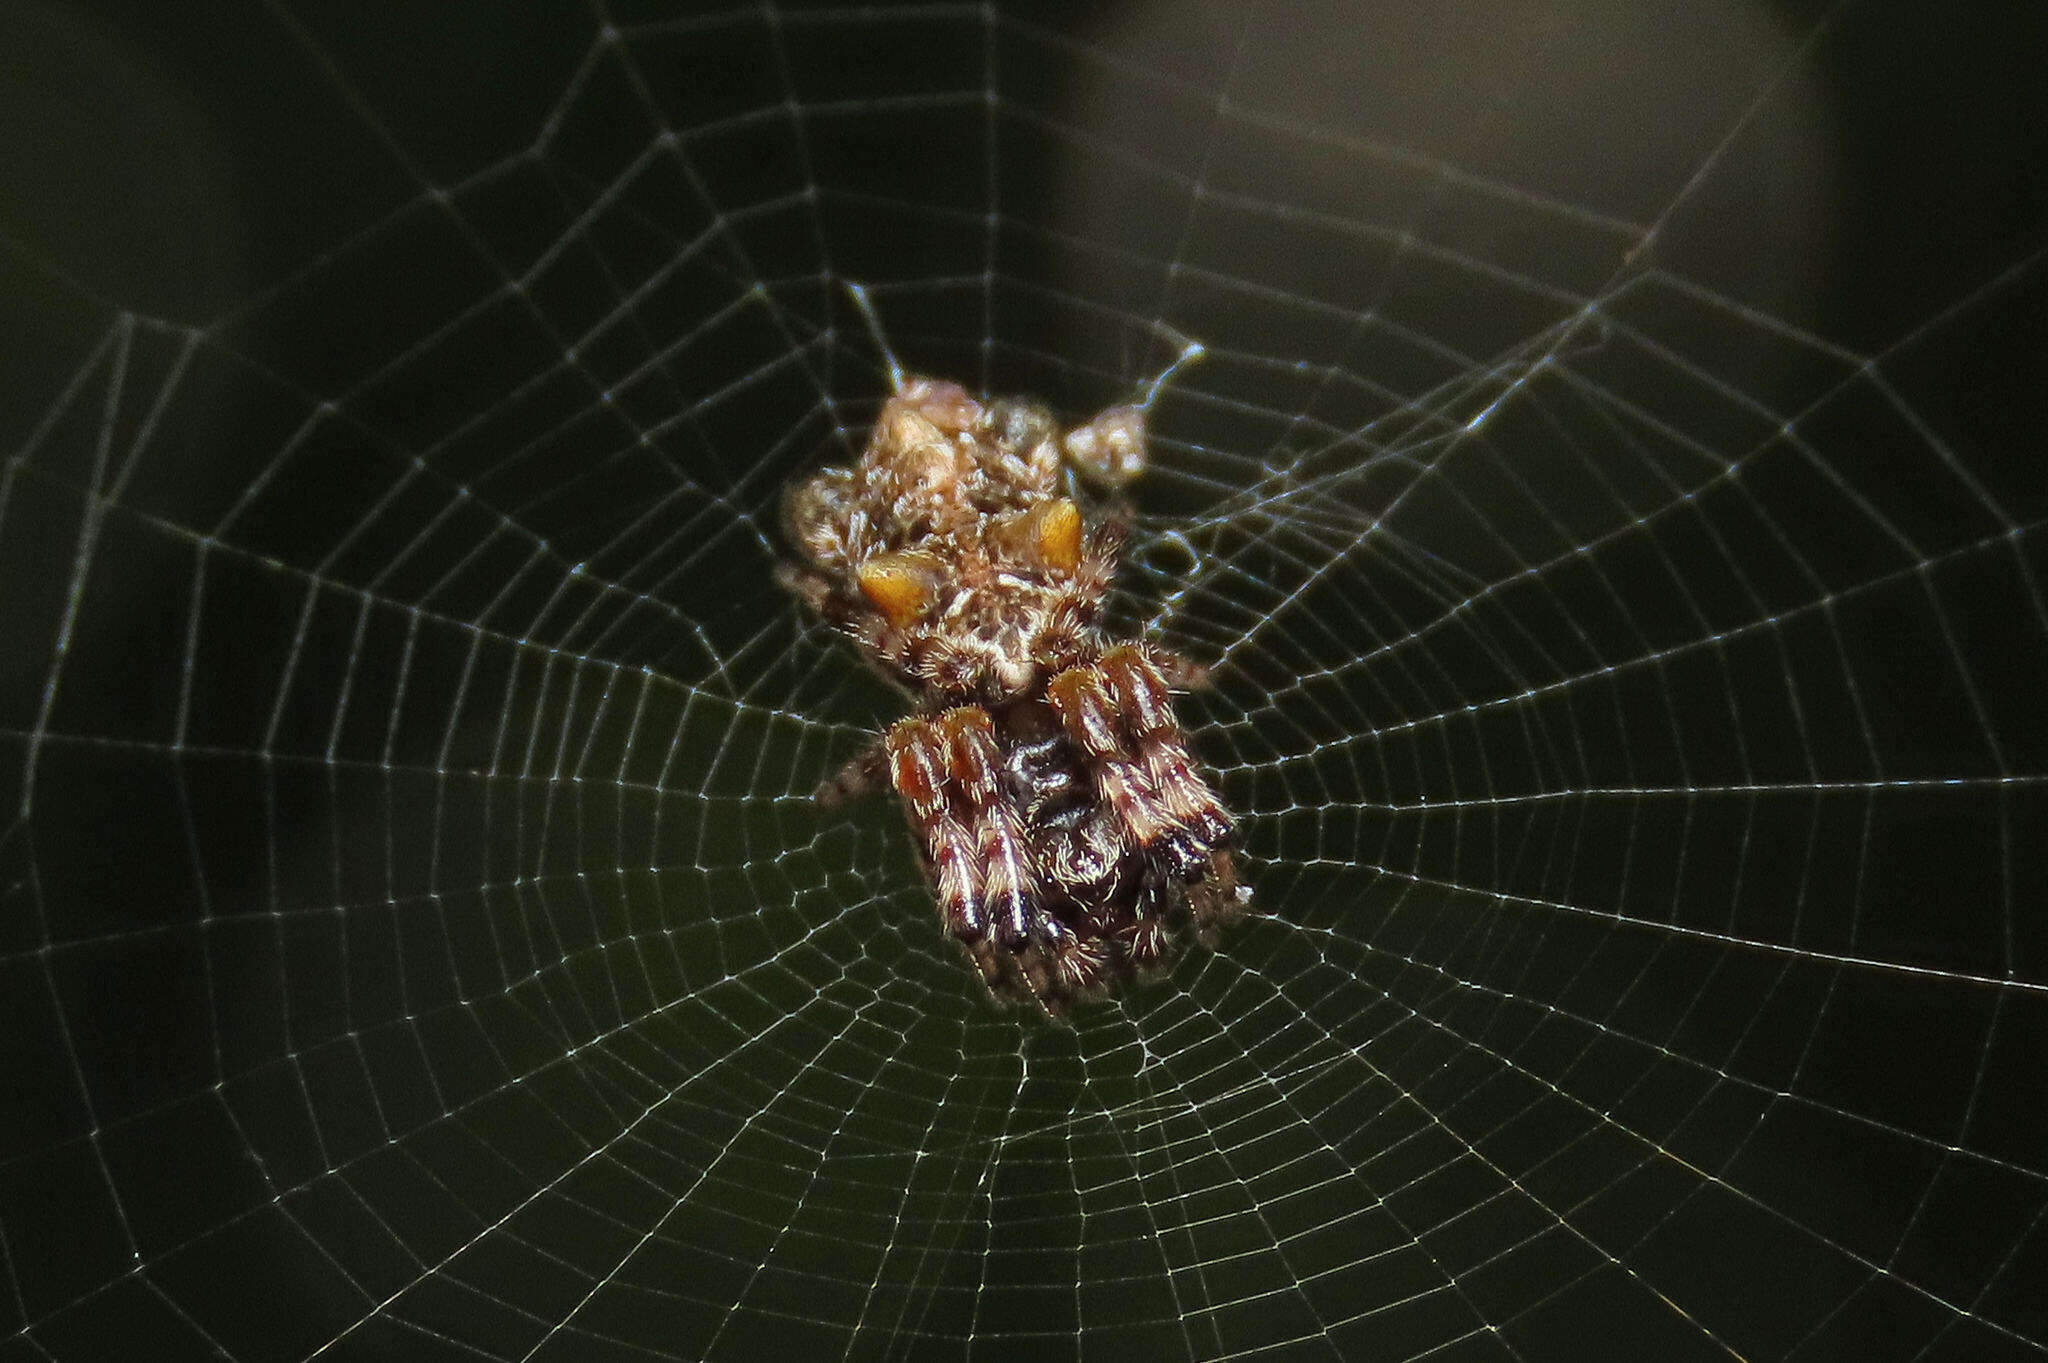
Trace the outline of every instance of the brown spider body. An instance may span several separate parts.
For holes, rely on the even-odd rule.
[[[1249,898],[1233,869],[1234,826],[1188,747],[1174,714],[1168,684],[1196,684],[1202,670],[1157,648],[1105,638],[1098,625],[1126,529],[1116,518],[1090,525],[1061,488],[1070,467],[1095,481],[1120,486],[1143,467],[1144,409],[1126,404],[1061,434],[1044,408],[1011,400],[982,405],[953,383],[913,377],[885,405],[866,450],[853,465],[828,467],[790,490],[784,527],[805,561],[784,567],[781,580],[917,699],[917,710],[819,791],[826,804],[888,780],[905,805],[935,891],[941,920],[998,1000],[1033,1001],[1051,1013],[1168,964],[1190,937],[1206,937]]]

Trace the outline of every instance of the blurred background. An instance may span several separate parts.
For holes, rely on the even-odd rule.
[[[15,2],[0,30],[0,1276],[0,1359],[676,1358],[2029,1359],[2048,1353],[2048,725],[2042,316],[2048,315],[2048,20],[2038,6],[1758,3],[897,5]],[[1244,827],[1260,915],[1162,981],[1056,1026],[993,1010],[943,941],[892,805],[821,814],[808,792],[904,705],[775,591],[778,496],[795,475],[859,451],[888,379],[843,281],[864,281],[906,366],[1084,416],[1135,391],[1192,335],[1209,349],[1163,396],[1115,620],[1214,667],[1184,714]]]

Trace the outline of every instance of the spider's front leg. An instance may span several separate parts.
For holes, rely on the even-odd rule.
[[[1072,740],[1087,756],[1105,801],[1156,874],[1181,891],[1167,902],[1184,906],[1198,939],[1213,944],[1216,928],[1243,913],[1252,892],[1238,882],[1234,853],[1235,826],[1198,765],[1172,712],[1167,676],[1146,651],[1128,644],[1109,650],[1094,668],[1075,668],[1053,679],[1047,694]],[[1157,921],[1136,913],[1117,930],[1128,935],[1131,960],[1141,970],[1164,961],[1167,949]]]
[[[962,707],[943,714],[938,723],[951,739],[952,776],[973,817],[993,936],[1022,980],[1023,989],[1048,1015],[1059,1015],[1074,996],[1092,994],[1105,980],[1108,955],[1101,941],[1085,938],[1046,909],[1047,886],[1025,828],[1022,812],[1002,781],[1003,756],[990,715],[980,707]]]

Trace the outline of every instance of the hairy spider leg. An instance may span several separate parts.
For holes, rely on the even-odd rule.
[[[977,843],[954,800],[949,771],[951,747],[948,737],[931,721],[907,718],[892,726],[885,739],[891,778],[921,836],[932,868],[941,919],[948,934],[970,947],[987,937],[988,917]]]
[[[1002,760],[989,715],[977,706],[951,709],[939,717],[938,727],[948,740],[953,787],[960,792],[978,854],[991,925],[999,945],[1015,953],[1030,944],[1035,876],[1021,821],[1000,782]]]
[[[1074,740],[1091,759],[1100,789],[1129,829],[1136,845],[1181,882],[1195,882],[1207,871],[1211,855],[1225,847],[1232,831],[1231,820],[1201,774],[1172,713],[1166,680],[1141,649],[1124,644],[1108,651],[1095,667],[1070,669],[1048,685],[1048,697]]]
[[[1238,883],[1231,843],[1235,833],[1235,823],[1199,769],[1174,714],[1164,671],[1144,649],[1123,645],[1106,653],[1098,667],[1106,678],[1113,704],[1165,805],[1181,822],[1193,846],[1187,848],[1187,902],[1199,937],[1213,943],[1217,926],[1244,911],[1251,891]]]
[[[1223,847],[1233,832],[1232,820],[1195,764],[1172,708],[1168,685],[1156,664],[1135,646],[1119,646],[1106,653],[1097,668],[1106,680],[1112,706],[1153,784],[1174,820],[1186,826],[1208,852]]]
[[[1238,881],[1234,855],[1229,849],[1212,854],[1208,875],[1188,888],[1187,898],[1197,939],[1207,946],[1215,945],[1220,927],[1240,917],[1246,912],[1252,897],[1252,890]]]
[[[1177,878],[1195,869],[1177,820],[1145,765],[1136,759],[1118,725],[1115,703],[1103,672],[1098,667],[1078,667],[1059,674],[1048,686],[1047,695],[1072,739],[1090,761],[1100,794],[1129,832],[1132,844],[1146,855],[1168,859]]]

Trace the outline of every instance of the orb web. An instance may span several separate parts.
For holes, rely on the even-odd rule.
[[[124,240],[129,280],[24,208],[0,255],[31,348],[9,379],[1,489],[0,962],[10,1097],[0,1132],[0,1337],[18,1358],[1382,1357],[2037,1358],[2048,1203],[2048,963],[2039,928],[2048,622],[2022,329],[2042,305],[2041,214],[1991,193],[2028,156],[1999,118],[2025,44],[1955,49],[1875,2],[1750,17],[1755,46],[1713,46],[1673,10],[1608,51],[1585,14],[1550,6],[1440,34],[1331,6],[1306,41],[1260,10],[1055,20],[998,6],[736,8],[678,19],[624,5],[519,21],[383,15],[349,28],[288,4],[103,41],[171,72],[218,46],[247,83],[197,94],[247,169],[238,267],[196,284]],[[1155,985],[1052,1026],[993,1010],[943,940],[893,807],[819,812],[809,792],[902,705],[774,590],[777,498],[792,477],[861,447],[887,375],[842,286],[864,280],[907,367],[1086,415],[1156,373],[1178,331],[1208,349],[1161,397],[1116,622],[1213,667],[1186,718],[1244,828],[1259,915]],[[1991,171],[1912,144],[1873,180],[1872,71],[1917,89],[1989,89],[1950,129]],[[1414,111],[1442,41],[1487,97],[1439,127]],[[1878,183],[1946,210],[1934,228],[1887,216]]]

